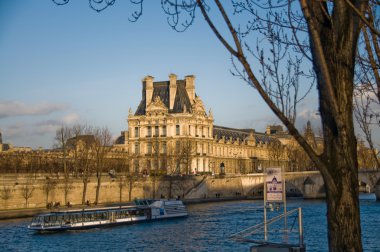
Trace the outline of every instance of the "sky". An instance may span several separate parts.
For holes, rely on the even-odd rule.
[[[54,143],[55,131],[62,125],[72,125],[78,123],[109,128],[115,138],[124,130],[128,130],[127,119],[129,107],[135,112],[141,99],[141,80],[149,74],[157,81],[168,81],[168,75],[174,72],[181,80],[187,75],[196,75],[196,94],[202,98],[207,111],[212,108],[215,125],[237,128],[252,128],[259,132],[265,132],[266,125],[280,123],[254,89],[230,73],[232,67],[229,54],[212,33],[198,11],[194,24],[186,32],[175,32],[167,23],[166,17],[161,8],[160,1],[151,1],[144,5],[144,13],[136,23],[128,21],[134,8],[128,1],[116,1],[114,5],[99,13],[89,8],[88,1],[70,1],[67,5],[58,6],[49,0],[42,1],[26,0],[1,0],[0,5],[0,130],[3,136],[3,142],[19,146],[51,148]],[[298,124],[300,128],[309,120],[318,121],[315,89],[312,94],[302,103],[298,110]]]

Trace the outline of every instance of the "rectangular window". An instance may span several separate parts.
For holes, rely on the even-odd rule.
[[[163,142],[162,145],[162,151],[165,155],[167,152],[167,147],[166,142]]]
[[[135,144],[135,154],[139,154],[139,144],[137,141]]]
[[[134,130],[135,130],[134,136],[136,137],[134,138],[137,138],[139,137],[139,128],[137,127],[136,126]]]
[[[157,136],[158,138],[159,134],[159,126],[155,126],[155,136]]]
[[[199,136],[198,133],[198,128],[199,127],[195,126],[195,136],[198,137]]]
[[[189,125],[188,128],[188,135],[191,136],[191,125]]]
[[[180,125],[176,125],[176,135],[180,135]]]
[[[151,126],[148,126],[147,129],[147,137],[151,137],[152,135],[152,131]]]
[[[166,126],[163,126],[162,132],[162,136],[164,136],[164,138],[167,134],[167,130]]]
[[[152,143],[148,142],[147,145],[147,153],[150,154],[152,153]]]

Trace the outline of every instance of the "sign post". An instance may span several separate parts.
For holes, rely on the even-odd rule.
[[[267,203],[280,203],[286,201],[285,188],[285,182],[282,176],[282,167],[271,167],[265,169],[264,184],[264,240],[267,240],[267,218],[266,213]],[[285,224],[285,230],[286,228],[286,203],[284,204]]]

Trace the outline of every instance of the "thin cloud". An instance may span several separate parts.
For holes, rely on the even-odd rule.
[[[49,141],[49,139],[53,139],[50,141],[53,141],[56,130],[60,128],[63,125],[71,125],[81,120],[80,119],[79,115],[75,113],[70,113],[56,119],[41,120],[31,124],[31,123],[25,121],[21,121],[6,125],[3,125],[0,131],[3,135],[3,141],[7,143],[15,143],[19,146],[32,145],[36,142],[45,141]]]
[[[79,121],[80,119],[79,115],[75,113],[71,113],[66,115],[62,118],[62,123],[65,124],[69,124],[67,125],[73,124]]]
[[[3,138],[8,139],[18,138],[22,138],[28,135],[29,133],[28,129],[27,124],[26,124],[22,122],[18,122],[7,126],[5,128],[4,127],[2,132],[3,134]]]
[[[67,109],[68,106],[64,104],[58,103],[51,103],[47,102],[36,104],[29,105],[21,102],[13,101],[4,101],[0,102],[0,119],[2,118],[18,116],[37,115],[46,115],[50,114],[54,112],[61,111]]]

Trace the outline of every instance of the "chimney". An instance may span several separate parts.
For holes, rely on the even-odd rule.
[[[191,103],[193,103],[195,99],[195,83],[194,85],[195,80],[195,76],[193,75],[187,75],[189,76],[185,76],[186,90],[187,92]]]
[[[154,77],[147,75],[143,80],[143,86],[145,86],[145,91],[146,107],[150,104],[152,100],[153,90],[153,83]]]
[[[177,84],[177,75],[173,74],[170,74],[169,77],[169,83],[170,81],[169,88],[169,100],[170,98],[169,106],[169,110],[172,110],[174,106],[175,96],[176,96]]]

